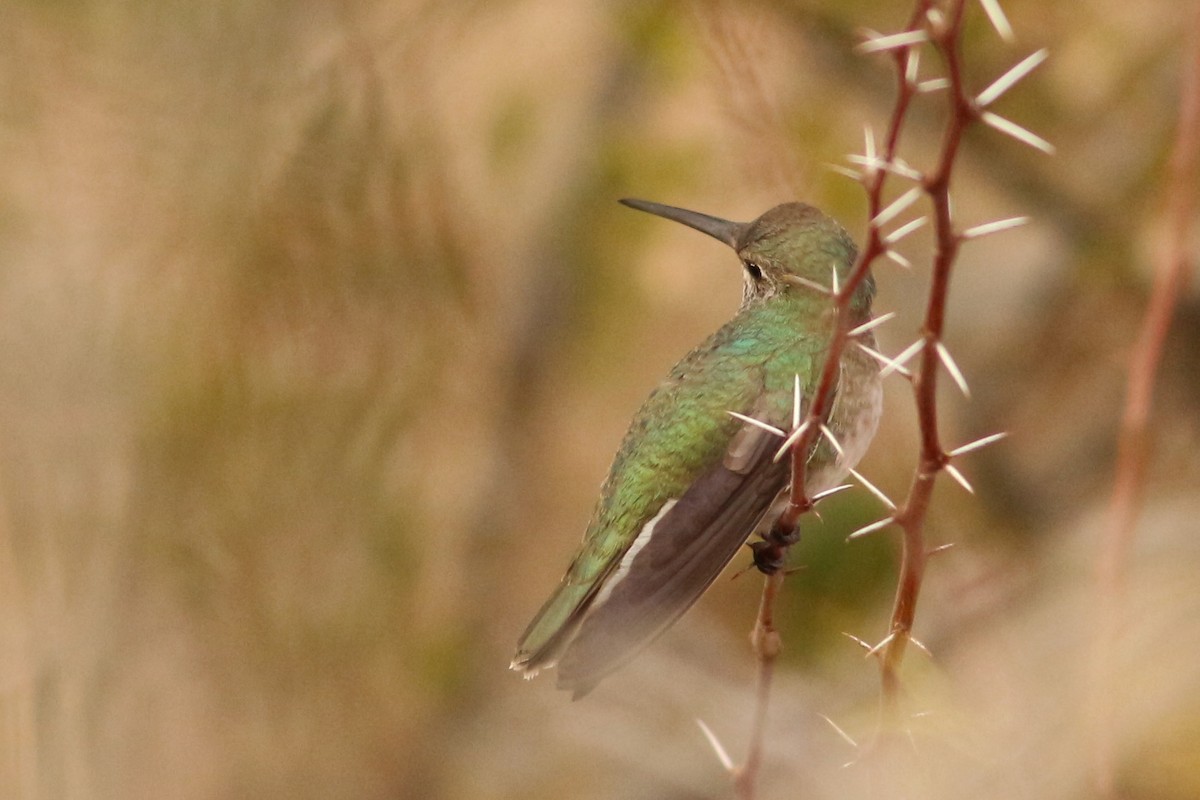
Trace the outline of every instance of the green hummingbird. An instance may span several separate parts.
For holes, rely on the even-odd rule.
[[[776,458],[782,442],[777,433],[739,418],[735,413],[784,431],[791,430],[797,379],[805,399],[815,392],[836,320],[830,290],[845,283],[857,255],[853,240],[838,223],[810,205],[795,202],[778,205],[751,222],[740,223],[657,203],[624,198],[623,204],[694,228],[734,248],[741,262],[744,287],[738,314],[677,363],[636,414],[614,460],[580,548],[561,583],[524,631],[511,666],[528,678],[557,665],[557,685],[579,697],[635,655],[690,608],[756,530],[762,532],[783,509],[790,479],[790,458]],[[882,395],[878,364],[859,347],[844,348],[828,426],[839,446],[822,437],[807,456],[806,488],[810,496],[835,486],[862,457],[878,425]],[[870,275],[857,286],[849,307],[854,327],[870,320],[875,287]],[[873,347],[873,336],[867,331],[857,340]]]

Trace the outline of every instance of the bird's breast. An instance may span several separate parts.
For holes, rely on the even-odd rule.
[[[809,477],[808,491],[810,496],[834,487],[857,465],[866,452],[876,432],[882,412],[882,384],[877,363],[851,342],[842,355],[840,375],[836,399],[829,418],[829,426],[837,438],[841,449],[836,458],[812,471]],[[874,341],[863,341],[867,346],[874,347]]]

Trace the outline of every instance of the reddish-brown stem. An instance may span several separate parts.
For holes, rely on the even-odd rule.
[[[1125,403],[1119,434],[1114,483],[1109,505],[1108,524],[1097,563],[1097,584],[1100,614],[1095,646],[1092,708],[1095,734],[1093,761],[1094,784],[1101,797],[1113,797],[1115,792],[1114,692],[1113,653],[1119,640],[1127,570],[1142,498],[1150,442],[1148,432],[1155,380],[1174,310],[1189,270],[1188,245],[1191,234],[1197,173],[1197,153],[1200,148],[1200,8],[1198,4],[1190,44],[1185,55],[1180,115],[1166,178],[1166,212],[1169,240],[1155,271],[1153,287],[1141,329],[1131,357]]]
[[[834,297],[835,327],[820,377],[805,417],[806,431],[791,449],[792,481],[788,506],[777,525],[781,530],[792,531],[803,513],[812,508],[805,484],[807,456],[820,433],[820,425],[825,422],[832,404],[842,354],[848,343],[852,320],[850,304],[856,290],[866,278],[872,266],[887,250],[881,229],[873,223],[868,226],[866,240],[845,283]],[[892,163],[896,157],[900,136],[915,89],[908,81],[905,74],[909,49],[903,48],[896,52],[897,96],[884,140],[881,163]],[[888,176],[886,170],[873,166],[867,168],[868,219],[874,220],[883,207],[883,192]],[[914,27],[921,21],[929,0],[920,0],[908,27]]]
[[[852,322],[850,303],[855,291],[867,277],[873,263],[886,253],[887,247],[880,228],[872,222],[868,227],[866,240],[846,281],[834,298],[835,327],[822,371],[805,416],[806,430],[791,450],[791,483],[788,505],[774,526],[783,539],[792,539],[800,519],[813,506],[806,489],[806,461],[829,411],[839,372],[838,365],[849,338]],[[746,760],[735,774],[735,789],[739,798],[752,800],[761,763],[770,688],[780,644],[778,634],[773,625],[774,607],[786,573],[781,570],[766,576],[753,636],[759,663],[757,699]],[[892,163],[896,158],[901,132],[916,88],[905,78],[909,49],[901,48],[895,52],[897,92],[881,155],[881,163]],[[869,219],[874,220],[882,209],[887,171],[878,167],[868,167],[865,174]],[[913,29],[920,25],[930,5],[930,0],[918,0],[906,29]],[[783,546],[781,558],[785,558],[787,547]]]
[[[923,27],[945,62],[948,83],[949,113],[938,162],[921,184],[932,205],[936,248],[922,336],[923,348],[912,382],[921,438],[919,461],[906,499],[892,517],[903,532],[900,572],[886,645],[880,650],[882,710],[887,720],[894,714],[899,694],[899,669],[910,637],[928,555],[924,537],[924,526],[936,477],[949,461],[940,441],[937,410],[937,384],[950,276],[962,241],[952,222],[949,191],[953,169],[965,130],[977,119],[979,112],[964,83],[959,49],[964,11],[964,0],[952,0],[947,14],[935,17],[933,0],[916,0],[907,30]],[[846,282],[833,297],[835,323],[823,368],[803,421],[805,429],[791,451],[792,480],[789,503],[772,531],[777,541],[793,541],[799,518],[813,506],[805,485],[807,456],[817,441],[832,404],[842,355],[849,342],[852,319],[849,306],[856,289],[866,278],[873,263],[887,253],[888,243],[875,221],[883,207],[883,191],[890,173],[879,165],[868,165],[864,174],[870,220],[866,240]],[[770,684],[780,643],[773,626],[773,607],[783,579],[781,571],[766,577],[755,633],[756,650],[759,657],[759,690],[750,746],[745,764],[737,772],[735,783],[740,798],[752,798],[761,757]],[[907,75],[909,48],[898,48],[894,54],[898,83],[897,94],[879,164],[894,165],[901,133],[916,88]],[[781,562],[789,545],[779,547]]]
[[[905,500],[893,518],[903,531],[900,573],[886,644],[880,654],[882,708],[886,722],[895,712],[900,692],[899,671],[911,633],[928,555],[924,535],[924,524],[937,475],[948,462],[940,441],[937,408],[937,383],[941,361],[938,348],[943,336],[950,278],[961,241],[952,224],[949,189],[955,161],[965,130],[976,119],[977,111],[964,86],[959,48],[964,7],[962,0],[954,1],[941,28],[930,31],[934,45],[944,59],[948,81],[949,112],[938,163],[922,184],[932,204],[936,244],[930,287],[922,331],[923,349],[912,381],[921,441],[918,465]]]
[[[754,722],[747,757],[743,765],[734,774],[734,785],[736,796],[745,800],[754,799],[758,774],[761,766],[763,746],[765,738],[765,722],[775,664],[780,650],[780,639],[774,624],[774,606],[786,573],[780,570],[766,576],[757,619],[752,635],[752,642],[759,661],[758,681]]]

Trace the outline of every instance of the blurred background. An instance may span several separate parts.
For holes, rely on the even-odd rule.
[[[827,166],[862,148],[862,127],[885,128],[894,84],[887,58],[854,55],[862,29],[899,30],[911,10],[907,2],[392,2],[3,0],[0,9],[0,789],[3,798],[719,798],[729,783],[693,721],[702,717],[737,757],[747,741],[755,668],[747,641],[762,582],[754,573],[723,580],[659,643],[579,703],[554,690],[552,674],[527,684],[506,669],[518,635],[565,569],[629,416],[672,363],[735,312],[741,291],[736,259],[707,237],[616,205],[634,195],[744,220],[790,198],[818,204],[862,237],[865,194]],[[878,673],[843,631],[874,642],[885,633],[897,566],[893,532],[846,544],[845,534],[883,513],[865,490],[831,499],[806,530],[780,612],[785,648],[771,710],[762,796],[847,797],[921,797],[1090,798],[1089,657],[1096,619],[1095,558],[1104,524],[1127,360],[1161,243],[1162,176],[1174,126],[1189,3],[1005,1],[1018,41],[1005,45],[971,3],[966,41],[969,81],[980,89],[1029,52],[1048,46],[1052,58],[994,108],[1058,145],[1052,158],[984,128],[969,133],[958,167],[954,210],[961,226],[1029,214],[1031,226],[968,244],[954,273],[947,341],[973,387],[969,401],[948,385],[940,409],[948,445],[1006,429],[1009,439],[960,463],[978,496],[941,480],[927,529],[933,543],[956,545],[931,563],[915,631],[933,657],[912,650],[904,668],[912,744],[888,779],[864,764],[820,714],[866,743],[877,721]],[[1155,445],[1116,659],[1118,778],[1125,797],[1200,797],[1200,495],[1200,296],[1192,288],[1177,316],[1157,393]],[[877,310],[898,312],[880,338],[891,354],[915,339],[927,287],[930,239],[914,234],[902,247],[914,270],[880,264]],[[905,493],[917,450],[910,389],[891,378],[883,427],[862,470],[896,498]],[[917,103],[901,149],[912,164],[929,165],[943,118],[936,94]]]

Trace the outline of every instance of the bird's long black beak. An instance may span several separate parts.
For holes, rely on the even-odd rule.
[[[738,241],[747,224],[734,222],[705,214],[680,208],[643,200],[625,198],[618,201],[626,206],[678,222],[704,233],[726,244],[736,250]]]

